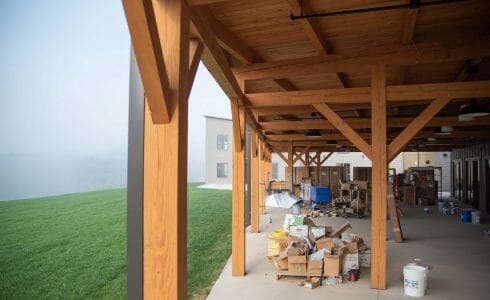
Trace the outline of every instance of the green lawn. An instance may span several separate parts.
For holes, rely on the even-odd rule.
[[[35,199],[0,202],[0,299],[115,299],[126,298],[126,191],[121,189],[67,195]],[[231,252],[231,191],[200,190],[196,188],[196,184],[189,184],[188,225],[188,295],[193,296],[206,295],[219,274]]]

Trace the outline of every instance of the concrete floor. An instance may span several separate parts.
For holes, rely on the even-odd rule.
[[[361,279],[356,282],[343,281],[345,283],[332,286],[321,286],[313,290],[298,286],[301,280],[296,278],[284,278],[276,281],[274,266],[266,259],[267,247],[267,238],[270,232],[282,226],[284,214],[289,210],[281,209],[269,210],[266,215],[261,216],[260,223],[261,234],[253,234],[247,231],[246,238],[246,265],[247,277],[231,277],[231,260],[229,260],[209,294],[208,299],[279,299],[283,300],[292,299],[348,299],[414,299],[404,295],[402,268],[416,258],[422,259],[434,267],[429,276],[427,293],[424,299],[490,299],[490,284],[489,280],[490,264],[490,240],[483,239],[483,230],[490,225],[460,224],[458,217],[438,215],[436,207],[432,207],[429,215],[424,215],[421,208],[411,207],[404,210],[405,216],[400,219],[406,240],[406,243],[396,244],[391,238],[391,228],[388,223],[387,258],[387,290],[381,291],[370,289],[369,269],[361,269]],[[370,219],[351,218],[352,232],[360,234],[370,246]],[[317,225],[330,225],[335,227],[344,223],[347,219],[322,217],[313,219]],[[271,217],[272,223],[268,223]]]

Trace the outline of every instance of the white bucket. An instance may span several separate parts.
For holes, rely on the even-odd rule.
[[[438,203],[438,210],[440,214],[443,214],[443,209],[445,206],[445,202],[441,201],[439,202]]]
[[[480,224],[480,218],[481,212],[479,211],[473,211],[471,212],[472,224]]]
[[[405,265],[403,271],[404,277],[404,290],[405,294],[409,296],[420,297],[424,296],[426,290],[427,284],[427,276],[428,272],[427,268],[413,264]]]

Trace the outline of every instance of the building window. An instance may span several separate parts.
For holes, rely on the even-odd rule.
[[[278,180],[279,175],[278,172],[278,163],[272,163],[272,175],[271,173],[272,180]]]
[[[228,150],[228,135],[217,135],[217,149],[220,150]]]
[[[228,163],[217,163],[217,177],[220,178],[228,178]]]

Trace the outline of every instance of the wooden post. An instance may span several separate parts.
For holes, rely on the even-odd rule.
[[[245,153],[243,137],[244,137],[245,121],[244,111],[243,107],[239,107],[237,99],[230,99],[232,110],[233,135],[232,160],[232,276],[245,276]]]
[[[265,178],[265,163],[264,146],[264,142],[259,140],[260,144],[260,163],[259,170],[260,168],[259,174],[259,178],[260,186],[259,191],[260,189],[259,195],[260,193],[259,202],[259,214],[263,215],[265,212],[265,189],[266,185]]]
[[[251,129],[251,147],[250,170],[250,194],[251,198],[250,202],[251,216],[251,232],[255,233],[259,233],[259,166],[258,143],[258,133],[256,129]]]
[[[305,171],[304,173],[309,179],[310,175],[310,169],[309,171],[310,163],[310,148],[308,147],[305,152]]]
[[[288,141],[288,151],[287,172],[287,176],[286,180],[288,184],[288,187],[291,193],[294,193],[294,162],[293,164],[294,149],[292,141]]]
[[[384,64],[379,64],[372,67],[371,74],[372,102],[371,101],[372,114],[371,118],[372,128],[372,200],[371,233],[372,262],[371,265],[371,288],[380,289],[386,289],[386,233],[387,187],[387,145],[386,138],[387,134],[386,123],[386,68]]]

